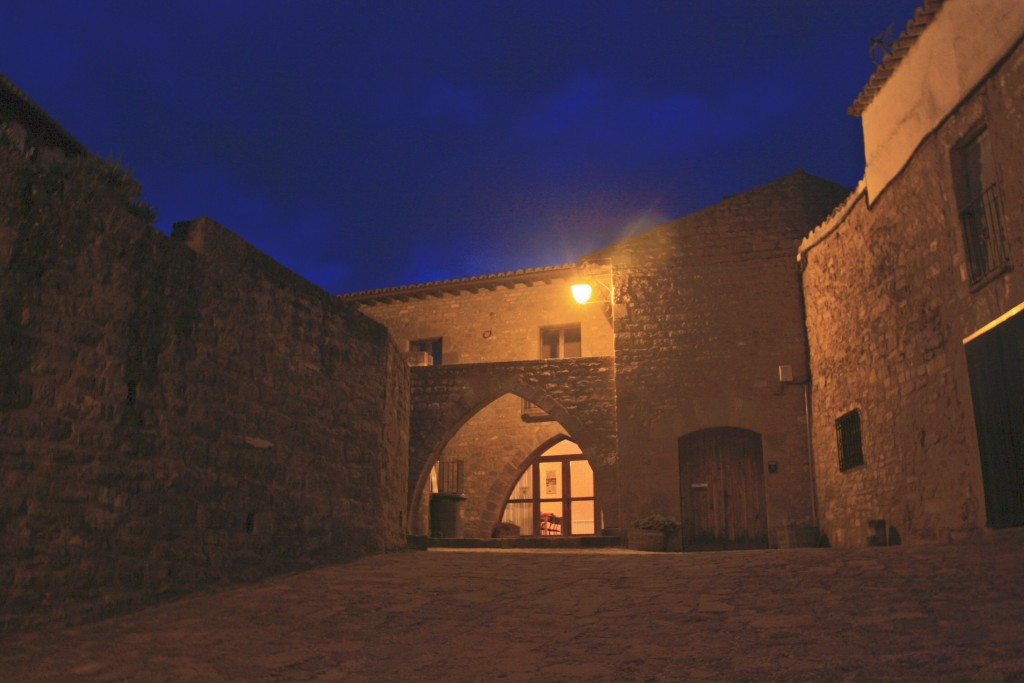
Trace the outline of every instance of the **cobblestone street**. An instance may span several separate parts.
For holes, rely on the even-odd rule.
[[[10,636],[0,642],[0,679],[7,681],[405,681],[428,680],[463,681],[760,681],[1024,681],[1024,530],[1014,529],[957,545],[676,554],[650,554],[627,551],[430,550],[378,556],[198,595],[133,614],[62,631]]]

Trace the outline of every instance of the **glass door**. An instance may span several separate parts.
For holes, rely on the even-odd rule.
[[[597,510],[593,471],[583,453],[559,454],[550,454],[554,447],[539,457],[525,470],[516,484],[505,506],[502,521],[517,525],[523,535],[592,535],[599,531],[596,515]]]

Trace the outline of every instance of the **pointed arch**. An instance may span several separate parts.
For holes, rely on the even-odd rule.
[[[425,457],[416,475],[413,491],[419,491],[428,482],[431,470],[443,453],[446,447],[459,433],[469,423],[483,411],[504,397],[510,395],[529,402],[551,415],[554,422],[560,425],[573,441],[579,443],[579,432],[585,432],[585,428],[563,407],[538,387],[517,386],[507,391],[501,391],[504,387],[499,386],[482,396],[474,396],[476,403],[469,405],[463,401],[453,404],[441,420],[440,429],[435,432],[434,438],[429,441],[429,451],[423,450]]]
[[[563,434],[558,434],[549,438],[532,450],[519,466],[514,477],[506,488],[505,495],[506,500],[512,492],[518,480],[530,465],[544,453],[548,451],[556,445],[564,441],[572,441],[576,443],[569,435]]]
[[[606,466],[616,460],[614,369],[611,358],[579,358],[548,360],[419,367],[412,368],[412,409],[410,419],[409,500],[409,517],[411,529],[432,466],[443,453],[447,444],[480,412],[507,394],[527,400],[548,413],[595,462]]]
[[[601,512],[594,468],[579,445],[566,435],[556,435],[533,450],[511,481],[497,517],[503,522],[515,524],[523,535],[592,535],[601,531]],[[572,444],[572,449],[558,449],[559,444]]]
[[[466,498],[461,507],[465,536],[470,537],[488,537],[497,522],[511,479],[536,450],[538,443],[553,443],[567,438],[565,426],[553,421],[523,420],[522,397],[514,393],[506,393],[476,410],[466,419],[460,419],[448,432],[454,432],[441,443],[425,464],[411,502],[410,515],[422,528],[427,529],[425,504],[433,490],[431,473],[439,459],[462,460]]]

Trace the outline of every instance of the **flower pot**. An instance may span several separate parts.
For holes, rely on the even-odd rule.
[[[628,549],[652,552],[662,552],[666,551],[667,543],[667,534],[659,530],[637,529],[631,529],[629,533],[628,542]]]

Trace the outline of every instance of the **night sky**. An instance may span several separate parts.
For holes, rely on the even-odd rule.
[[[165,232],[175,222],[208,215],[325,289],[338,293],[564,263],[635,232],[686,214],[801,168],[852,188],[864,173],[860,121],[845,113],[871,74],[870,39],[894,24],[897,35],[923,0],[716,0],[712,1],[466,0],[108,1],[5,0],[0,11],[0,70],[96,154],[118,160],[138,176]]]

